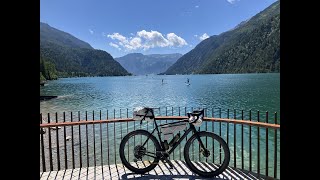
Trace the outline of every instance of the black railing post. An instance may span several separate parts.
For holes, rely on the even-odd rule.
[[[222,129],[221,120],[219,123],[219,136],[222,137],[221,134],[222,136],[222,131],[221,133]],[[221,149],[221,145],[220,143],[219,154],[220,158],[219,156],[220,165],[222,161]],[[221,108],[219,108],[219,118],[223,117],[222,116],[221,112]]]
[[[133,130],[135,131],[135,121],[133,121],[134,125],[133,127],[134,129]],[[134,146],[133,147],[137,146],[135,144],[135,135],[134,138]]]
[[[172,106],[172,117],[174,114],[173,111],[174,113],[174,108]]]
[[[192,148],[192,152],[194,152],[194,147],[193,145]],[[193,112],[193,107],[191,107],[191,111]],[[194,153],[193,154],[193,161],[194,159]]]
[[[179,143],[179,159],[180,161],[182,157],[181,154],[181,143]],[[180,105],[178,108],[178,116],[180,116],[181,115],[180,110]]]
[[[237,167],[236,164],[236,123],[233,124],[234,128],[234,167],[236,168]],[[236,119],[236,111],[234,108],[234,119]]]
[[[214,132],[214,121],[210,121],[212,122],[212,132]],[[214,109],[212,107],[212,118],[214,118]]]
[[[187,107],[184,108],[185,114],[186,117],[187,115]],[[186,143],[187,141],[187,135],[186,137]]]
[[[213,156],[213,164],[215,160],[214,155],[215,155],[214,150],[215,149],[214,146],[214,140],[212,139],[213,153],[212,158]],[[214,134],[214,121],[211,121],[212,127],[212,131]],[[214,110],[212,107],[212,118],[214,118]]]
[[[252,134],[251,125],[249,125],[249,171],[252,171]],[[251,122],[252,118],[252,113],[250,109],[249,114],[249,119]]]
[[[116,133],[115,128],[116,130],[115,126],[116,126],[115,122],[113,123],[114,125],[114,129],[113,133],[114,139],[114,164],[118,164],[116,162],[116,138],[115,131]],[[115,113],[115,108],[114,110],[114,114],[113,118],[115,119],[116,118]]]
[[[95,144],[96,146],[95,139],[95,124],[92,125],[93,129],[93,143],[94,157],[94,167],[96,167],[96,151]],[[95,118],[94,117],[94,110],[92,116],[93,122]]]
[[[95,124],[94,123],[92,124],[93,130],[93,144],[94,158],[94,168],[96,168],[96,150],[95,145],[96,147],[95,138]],[[93,109],[92,116],[92,120],[93,122],[95,118],[94,117],[94,111]],[[96,172],[94,169],[94,177],[96,177]]]
[[[109,167],[110,169],[110,156],[109,147],[110,149],[109,142],[109,131],[108,124],[110,123],[107,123],[107,135],[106,139],[107,143],[107,158]],[[107,121],[108,119],[108,109],[107,111]]]
[[[71,146],[72,150],[72,168],[75,169],[75,165],[74,154],[74,135],[73,126],[71,126],[71,134],[72,148]],[[71,111],[71,117],[70,121],[73,122],[73,114]]]
[[[120,122],[120,138],[122,141],[122,122]],[[119,116],[120,120],[122,118],[122,114],[121,109],[120,107],[120,118]]]
[[[207,123],[207,121],[205,121],[205,131],[208,132]],[[207,111],[206,107],[204,113],[205,115],[203,116],[207,116]],[[206,150],[208,146],[207,145],[207,135],[206,137],[206,143],[205,141],[206,145],[205,144]],[[207,159],[206,157],[206,161],[207,163]],[[199,154],[200,154],[200,153],[199,152]]]
[[[174,159],[175,155],[174,151],[175,152],[174,150],[172,154],[172,159]],[[173,108],[172,106],[172,111],[171,115],[173,116],[174,112],[173,114]],[[172,120],[171,121],[172,123]],[[173,137],[174,137],[174,136],[173,135]],[[180,149],[180,148],[179,147],[179,149]]]
[[[227,144],[229,147],[229,122],[227,122]],[[227,109],[227,119],[229,119],[229,109]]]
[[[88,133],[88,126],[86,123],[86,148],[87,162],[87,167],[89,167],[89,148]],[[87,115],[87,111],[85,111],[85,120],[87,121],[88,120]]]
[[[266,128],[266,162],[265,160],[266,166],[266,170],[265,175],[268,176],[268,148],[269,150],[268,145],[268,128]],[[268,123],[268,110],[266,113],[266,123]]]
[[[277,178],[277,129],[275,129],[274,140],[274,178]],[[274,116],[275,120],[275,124],[277,124],[277,113],[276,111]]]
[[[130,144],[128,147],[128,159],[130,159],[129,156],[130,148]],[[127,126],[127,130],[126,132],[128,135],[129,130],[128,129],[128,121],[126,122]],[[128,107],[127,109],[127,113],[126,117],[128,118]]]
[[[60,164],[60,153],[59,148],[60,150],[59,142],[58,127],[59,126],[54,127],[56,128],[56,139],[57,153],[57,163],[58,171],[61,169]],[[56,123],[58,123],[58,114],[56,111],[55,115]]]
[[[100,124],[99,122],[100,130],[100,150],[101,156],[100,154],[101,161],[100,165],[101,163],[102,172],[103,174],[103,146],[102,142],[103,144],[102,137],[102,122],[101,124],[102,116],[101,111],[100,109],[99,114]]]
[[[49,152],[50,166],[50,171],[53,171],[53,167],[52,156],[52,150],[51,135],[51,129],[52,128],[48,127],[48,138],[49,142],[48,140],[49,146]],[[47,119],[48,117],[48,123],[50,123],[50,114],[48,113]]]
[[[42,161],[42,166],[43,172],[46,172],[46,168],[45,157],[44,147],[43,132],[44,132],[43,128],[40,128],[41,146]],[[40,124],[42,124],[42,112],[40,115]]]
[[[244,169],[244,136],[243,138],[244,132],[243,134],[244,128],[242,123],[241,125],[241,159],[242,169]],[[244,120],[244,112],[242,109],[241,114],[241,119]]]
[[[79,135],[79,163],[81,169],[82,167],[82,154],[81,139],[81,127],[79,124],[79,133],[78,131]],[[78,111],[78,121],[80,121],[80,111]]]
[[[109,128],[108,127],[109,123],[107,123],[107,135],[106,139],[107,143],[107,161],[110,177],[111,175],[110,160],[110,152],[109,148],[110,150],[109,141]],[[109,119],[108,110],[107,108],[107,119],[106,117],[107,121]]]
[[[167,106],[166,109],[166,116],[168,116],[167,111]],[[167,124],[167,120],[166,118],[166,122]]]
[[[146,123],[147,125],[146,129],[147,127],[147,131],[150,131],[148,130],[149,124],[148,120]],[[146,145],[147,147],[148,150],[149,148],[148,149],[149,140]],[[149,157],[148,155],[148,162],[150,158]]]
[[[64,151],[65,165],[65,169],[68,169],[67,153],[67,149],[66,136],[66,126],[64,126]],[[63,114],[63,122],[66,122],[65,113],[64,111]]]
[[[200,143],[198,143],[198,152],[200,152],[201,146],[200,148]],[[200,153],[198,153],[199,155],[198,157],[199,159],[200,162]],[[200,126],[198,129],[198,132],[200,132]]]
[[[259,177],[260,175],[260,129],[258,125],[257,130],[257,171]],[[260,113],[258,109],[257,114],[257,121],[260,122]]]

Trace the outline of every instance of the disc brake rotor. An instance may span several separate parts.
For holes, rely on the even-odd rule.
[[[201,147],[200,151],[204,157],[208,158],[210,155],[210,151],[206,149],[202,149]]]
[[[134,149],[134,156],[138,159],[142,159],[142,158],[146,153],[146,148],[140,145],[137,145]]]

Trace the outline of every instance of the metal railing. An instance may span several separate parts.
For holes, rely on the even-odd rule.
[[[125,109],[120,109],[116,112],[115,108],[113,111],[86,112],[82,113],[64,112],[60,114],[56,113],[53,115],[49,113],[45,115],[40,114],[40,172],[66,169],[117,164],[121,163],[118,151],[121,139],[129,132],[138,129],[152,130],[154,126],[153,122],[148,122],[141,124],[135,121],[131,117],[133,110]],[[255,173],[259,176],[276,178],[280,178],[280,125],[277,112],[273,113],[256,111],[232,110],[228,109],[224,112],[219,108],[206,108],[204,121],[198,130],[213,132],[221,136],[228,143],[230,150],[230,161],[229,166]],[[187,111],[191,111],[195,108],[179,107],[165,107],[155,111],[156,119],[160,124],[182,119],[186,118]],[[175,150],[169,159],[184,160],[183,153],[183,148],[189,135]]]

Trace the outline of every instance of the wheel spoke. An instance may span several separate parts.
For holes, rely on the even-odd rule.
[[[158,143],[156,138],[148,132],[143,130],[137,130],[132,132],[125,136],[121,142],[120,147],[120,157],[123,164],[130,170],[137,173],[143,173],[147,172],[151,170],[155,167],[159,160],[156,155],[156,152],[160,150],[160,147]],[[133,143],[131,142],[135,142],[135,144]],[[145,146],[142,145],[144,144]]]
[[[218,175],[223,172],[223,171],[227,166],[229,162],[230,158],[230,154],[229,149],[227,145],[222,138],[212,133],[206,132],[198,132],[199,137],[194,136],[189,139],[186,145],[185,150],[186,158],[185,156],[186,162],[189,166],[191,170],[200,175],[206,177],[210,177]],[[218,162],[219,154],[221,154],[222,159],[228,159],[225,161],[221,164],[215,164],[215,162]],[[206,145],[201,149],[201,142]]]

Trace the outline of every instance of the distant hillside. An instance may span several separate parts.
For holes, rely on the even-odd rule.
[[[264,10],[248,20],[241,23],[233,29],[218,35],[214,35],[198,44],[195,48],[183,56],[163,74],[187,74],[194,73],[199,74],[234,73],[272,72],[280,72],[280,2],[277,1]]]
[[[40,62],[45,62],[44,65],[49,66],[50,71],[46,73],[56,74],[59,77],[86,76],[115,76],[130,75],[118,62],[116,62],[110,54],[104,51],[100,50],[96,50],[92,48],[89,44],[76,38],[69,34],[51,27],[46,24],[40,23]],[[42,73],[41,78],[52,79],[52,78]]]
[[[52,80],[57,79],[58,75],[57,77],[57,72],[54,64],[44,57],[43,58],[40,54],[40,82],[42,82],[46,80]]]
[[[64,32],[52,27],[45,23],[40,22],[40,44],[43,43],[53,43],[62,46],[76,48],[84,48],[93,49],[89,44],[81,40],[80,40],[68,33]]]
[[[144,55],[140,53],[132,53],[122,57],[116,58],[114,59],[117,61],[129,72],[135,75],[157,74],[158,74],[165,71],[173,64],[183,55],[178,53],[172,54],[158,54]]]

